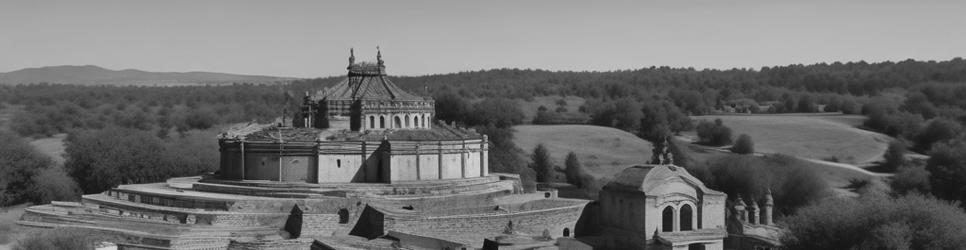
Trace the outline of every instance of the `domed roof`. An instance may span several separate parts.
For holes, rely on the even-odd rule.
[[[377,62],[373,63],[369,62],[356,62],[353,53],[349,59],[348,73],[347,78],[332,87],[318,93],[312,98],[316,100],[327,99],[331,101],[336,100],[376,100],[399,101],[420,101],[428,99],[408,93],[400,88],[388,79],[385,69],[385,65],[382,59],[380,50],[377,55]]]
[[[649,193],[656,188],[674,178],[680,178],[706,194],[722,194],[724,193],[707,188],[704,184],[681,167],[668,164],[656,165],[649,164],[645,165],[636,165],[623,170],[616,179],[607,184],[604,188]]]

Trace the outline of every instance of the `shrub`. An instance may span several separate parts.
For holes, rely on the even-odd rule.
[[[859,198],[832,198],[803,208],[793,216],[787,217],[783,222],[788,231],[781,240],[785,248],[790,250],[805,249],[959,249],[966,244],[966,236],[961,230],[966,227],[966,214],[954,204],[920,195],[909,195],[896,198],[890,198],[886,196],[867,195]]]
[[[963,128],[955,121],[943,118],[934,118],[936,119],[929,120],[915,136],[915,145],[914,149],[919,152],[928,152],[934,143],[953,138],[962,132]]]
[[[76,188],[73,180],[63,175],[59,168],[54,166],[52,160],[39,152],[25,141],[15,135],[0,132],[0,177],[0,206],[15,204],[26,202],[45,203],[52,199],[58,199],[71,200],[76,199]]]
[[[900,167],[906,164],[905,153],[906,155],[906,146],[904,142],[900,140],[894,140],[889,143],[884,155],[885,160],[882,165],[884,171],[891,172],[896,171]]]
[[[706,182],[711,188],[722,191],[733,197],[742,196],[761,197],[767,189],[771,189],[775,202],[776,214],[791,214],[797,209],[827,196],[831,192],[828,184],[806,162],[790,156],[780,155],[772,155],[765,157],[756,157],[748,155],[731,155],[713,159],[709,168],[713,178],[711,182]]]
[[[716,119],[713,123],[705,120],[701,121],[696,127],[696,131],[699,138],[699,143],[712,146],[718,146],[727,145],[732,143],[732,132],[730,128],[726,127],[721,119]]]
[[[95,234],[88,230],[69,228],[54,228],[56,229],[45,230],[39,233],[34,233],[19,241],[13,248],[15,250],[35,250],[74,249],[94,249],[94,244],[107,238],[101,235]]]
[[[930,178],[930,173],[926,170],[924,166],[916,164],[911,164],[909,165],[901,165],[889,181],[890,186],[893,193],[899,195],[903,195],[915,192],[929,195],[931,188],[929,180]]]
[[[929,173],[929,181],[932,193],[939,198],[949,200],[966,201],[966,186],[966,153],[966,142],[961,138],[936,144],[931,151],[930,158],[927,162],[926,169]]]
[[[754,149],[754,144],[750,136],[746,134],[741,134],[738,138],[735,143],[731,148],[731,152],[739,154],[753,154],[755,150]]]

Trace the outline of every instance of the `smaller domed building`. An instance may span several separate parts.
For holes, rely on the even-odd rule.
[[[728,235],[725,225],[725,203],[728,196],[724,193],[710,189],[683,168],[674,165],[669,161],[661,161],[661,164],[650,164],[633,166],[622,171],[615,180],[609,183],[600,191],[598,201],[593,208],[587,209],[598,211],[590,216],[582,217],[576,232],[577,241],[561,242],[561,247],[578,249],[724,249],[723,241]]]

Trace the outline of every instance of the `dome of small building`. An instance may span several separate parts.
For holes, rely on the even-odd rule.
[[[700,180],[688,173],[686,169],[678,166],[667,164],[648,164],[646,165],[638,165],[624,169],[618,176],[618,178],[612,181],[604,187],[608,189],[616,189],[630,191],[636,191],[649,193],[658,187],[665,184],[667,180],[679,177],[703,192],[708,193],[721,193],[705,186]]]

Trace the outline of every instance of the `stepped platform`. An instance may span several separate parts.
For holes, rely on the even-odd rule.
[[[406,237],[422,238],[412,235],[432,235],[443,242],[476,247],[481,246],[483,237],[499,232],[510,221],[519,224],[518,228],[528,233],[539,234],[546,230],[559,231],[565,228],[572,230],[584,206],[589,201],[558,198],[555,192],[521,193],[518,179],[512,175],[496,175],[455,180],[438,180],[385,183],[281,183],[223,180],[207,177],[174,178],[162,183],[123,185],[102,193],[85,195],[81,202],[60,202],[28,208],[18,224],[36,228],[69,227],[89,229],[114,238],[116,243],[123,248],[146,249],[280,249],[272,246],[284,246],[288,249],[308,249],[313,246],[340,246],[340,242],[359,247],[392,246],[392,237],[381,240],[371,240],[391,231]],[[327,239],[324,245],[309,239]]]

